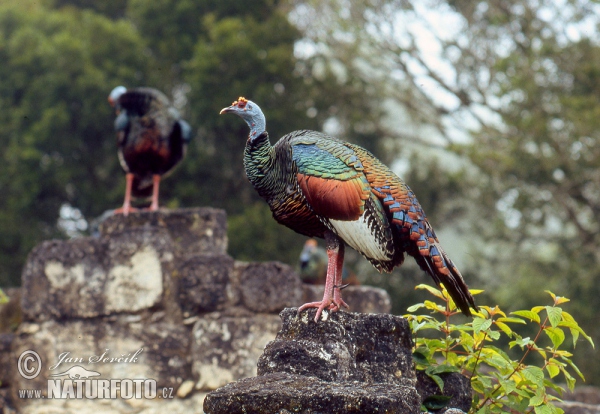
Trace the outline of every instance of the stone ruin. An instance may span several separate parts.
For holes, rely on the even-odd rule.
[[[314,309],[299,315],[292,306],[320,299],[323,288],[304,284],[290,266],[277,262],[251,263],[237,261],[227,255],[226,213],[210,207],[111,216],[101,224],[99,236],[41,243],[31,252],[25,265],[21,293],[22,321],[14,334],[0,334],[0,402],[5,413],[169,413],[301,412],[305,413],[356,412],[418,413],[428,392],[426,380],[417,381],[410,356],[412,340],[404,319],[389,315],[390,299],[384,290],[365,286],[347,287],[344,298],[357,313],[324,313],[327,319],[314,324]],[[89,375],[104,379],[155,379],[157,398],[120,398],[122,390],[113,398],[77,398],[76,389],[48,392],[52,374],[62,380],[85,381]],[[471,392],[466,383],[454,393],[453,406],[467,410]],[[41,373],[30,379],[23,377],[36,367],[35,362],[18,359],[26,351],[34,351],[41,359]],[[27,397],[26,391],[41,390],[41,395]]]

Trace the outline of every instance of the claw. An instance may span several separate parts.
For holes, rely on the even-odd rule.
[[[315,317],[313,321],[318,322],[319,319],[323,310],[324,310],[333,304],[331,299],[328,301],[312,302],[304,304],[298,309],[298,313],[300,313],[305,310],[311,308],[317,308],[316,316]]]

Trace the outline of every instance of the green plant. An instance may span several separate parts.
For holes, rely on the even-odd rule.
[[[415,339],[415,346],[413,354],[417,369],[425,371],[443,391],[443,381],[440,374],[451,372],[460,372],[470,378],[474,396],[470,413],[533,413],[540,414],[563,413],[552,401],[561,400],[548,392],[553,389],[560,396],[564,389],[552,381],[561,374],[569,389],[573,390],[576,380],[571,371],[584,379],[580,371],[571,360],[572,353],[562,349],[568,332],[571,336],[573,349],[581,335],[594,346],[592,340],[583,330],[571,315],[558,306],[570,300],[546,291],[553,298],[553,304],[546,306],[535,306],[530,310],[511,311],[509,316],[498,307],[481,306],[471,322],[456,325],[451,322],[451,318],[458,313],[455,305],[446,292],[427,285],[418,285],[417,289],[425,289],[437,298],[438,302],[428,300],[410,307],[408,311],[412,313],[421,308],[426,308],[441,319],[428,315],[406,315]],[[513,359],[499,347],[504,333],[508,340],[508,348],[519,347],[522,352],[519,359]],[[516,325],[528,325],[536,332],[534,337],[524,337],[511,328]],[[540,363],[530,362],[537,353]],[[434,332],[427,337],[420,335],[424,331]],[[481,293],[481,290],[471,290],[473,294]],[[428,407],[426,403],[424,408],[431,409],[440,407]],[[439,400],[431,404],[439,404]]]

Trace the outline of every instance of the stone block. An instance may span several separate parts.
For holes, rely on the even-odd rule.
[[[267,375],[244,379],[221,388],[208,394],[204,403],[205,414],[280,413],[334,413],[338,414],[361,413],[416,414],[420,412],[420,398],[415,389],[408,386],[385,384],[368,384],[356,382],[333,383],[309,376],[296,375],[287,373],[272,373]]]
[[[18,404],[27,404],[27,400],[20,399],[16,393],[20,389],[41,389],[43,394],[47,395],[48,381],[52,375],[64,373],[75,366],[99,373],[98,379],[155,379],[158,390],[164,387],[173,388],[173,396],[182,382],[191,378],[190,337],[188,329],[181,325],[174,325],[160,321],[144,320],[137,316],[122,316],[79,320],[75,321],[46,321],[38,323],[22,323],[13,341],[12,350],[14,368],[11,372],[10,384],[13,391],[13,403]],[[35,351],[41,359],[41,371],[37,377],[30,379],[24,378],[17,370],[16,362],[21,354],[29,350]],[[65,373],[60,379],[69,378]],[[70,399],[63,401],[68,404]]]
[[[281,314],[283,325],[275,340],[269,343],[258,362],[258,375],[281,372],[315,376],[326,381],[356,381],[372,383],[383,383],[415,386],[415,373],[412,367],[412,339],[407,321],[403,318],[387,314],[360,314],[341,311],[332,313],[324,311],[327,319],[314,323],[315,310],[311,309],[298,315],[296,308],[287,308]]]
[[[178,302],[185,318],[204,312],[214,312],[222,309],[231,302],[229,295],[231,278],[234,267],[234,261],[230,256],[220,254],[216,255],[200,255],[182,262],[177,271]]]
[[[136,314],[157,309],[165,310],[170,321],[182,320],[181,312],[217,311],[228,300],[227,293],[230,274],[233,270],[233,260],[225,255],[227,241],[224,211],[208,208],[197,208],[132,214],[126,217],[121,215],[109,216],[100,226],[100,237],[47,241],[37,246],[30,254],[23,272],[23,304],[25,320],[34,321],[100,317],[118,313]],[[188,263],[190,268],[182,268],[182,263]],[[213,265],[219,267],[209,269]]]
[[[303,296],[303,290],[302,283],[299,277],[291,267],[285,264],[278,262],[264,262],[262,263],[248,263],[244,265],[240,264],[237,267],[239,282],[240,301],[242,306],[254,312],[261,313],[277,313],[290,306],[297,306],[301,303]]]
[[[99,316],[106,312],[106,307],[104,293],[107,283],[107,244],[100,240],[91,238],[85,238],[66,241],[58,240],[46,241],[35,247],[29,255],[22,276],[22,306],[25,320],[47,320],[53,318],[77,317],[82,318]]]
[[[175,244],[174,249],[180,251],[184,259],[200,254],[225,254],[227,249],[227,232],[226,215],[223,210],[205,207],[170,210],[161,210],[154,212],[144,211],[126,216],[120,214],[109,216],[99,226],[101,237],[117,237],[124,233],[143,231],[150,228],[164,230],[170,237]]]
[[[446,407],[451,407],[467,413],[471,408],[472,396],[472,391],[469,379],[459,373],[447,373],[438,375],[442,378],[444,385],[443,393],[434,381],[422,371],[417,371],[417,381],[416,388],[424,402],[428,399],[439,395],[450,397]],[[447,411],[446,408],[434,411],[434,413],[442,413],[446,414]]]
[[[256,412],[283,413],[291,412],[312,413],[354,413],[381,412],[403,414],[420,413],[421,399],[414,385],[416,381],[412,363],[411,345],[412,341],[406,320],[391,315],[359,314],[344,312],[324,312],[325,316],[319,323],[314,322],[315,310],[311,309],[298,316],[296,308],[281,311],[282,327],[275,340],[268,344],[258,363],[257,377],[243,379],[208,393],[204,403],[205,412],[211,414]]]
[[[265,314],[257,314],[250,316],[229,316],[218,313],[204,315],[193,327],[192,360],[192,370],[194,375],[198,380],[196,388],[200,390],[212,390],[239,379],[256,375],[256,363],[266,344],[274,338],[280,326],[280,320],[277,315]]]

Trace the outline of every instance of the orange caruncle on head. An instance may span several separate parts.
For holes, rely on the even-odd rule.
[[[248,100],[247,99],[243,97],[239,97],[238,100],[234,101],[232,104],[232,106],[236,106],[241,109],[244,109],[246,106],[248,102]]]

